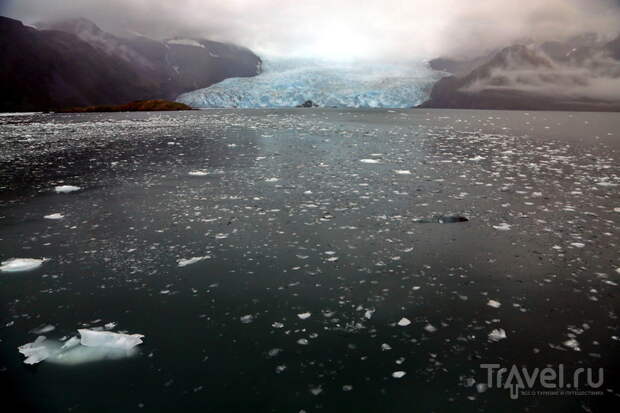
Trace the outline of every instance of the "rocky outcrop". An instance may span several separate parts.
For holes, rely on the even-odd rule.
[[[434,85],[429,100],[419,106],[429,108],[501,109],[530,110],[620,111],[620,62],[614,54],[614,42],[605,43],[596,36],[585,35],[567,42],[548,42],[540,44],[516,45],[502,49],[491,56],[477,59],[478,64],[475,68],[464,70],[476,60],[460,61],[440,60],[444,71],[454,70],[456,75],[443,78]]]
[[[159,41],[139,36],[128,38],[118,37],[103,31],[92,22],[85,19],[73,19],[36,25],[38,29],[24,26],[21,22],[0,16],[0,82],[5,85],[0,103],[0,111],[54,110],[62,107],[119,104],[130,101],[152,99],[174,99],[181,93],[208,86],[230,77],[242,77],[253,76],[260,72],[261,63],[260,58],[246,48],[202,39]]]

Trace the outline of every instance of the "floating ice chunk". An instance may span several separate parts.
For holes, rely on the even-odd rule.
[[[370,320],[372,317],[375,311],[374,309],[369,309],[365,311],[364,316],[366,319]]]
[[[25,344],[19,347],[18,348],[19,352],[27,358],[24,361],[25,364],[36,364],[46,359],[50,356],[50,352],[47,346],[43,345],[43,343],[47,338],[44,336],[39,336],[34,342]]]
[[[360,162],[370,164],[376,164],[380,163],[380,161],[375,159],[361,159]]]
[[[581,248],[585,247],[585,244],[583,243],[578,242],[574,242],[570,244],[572,246],[577,248]]]
[[[69,185],[64,185],[60,186],[56,186],[55,188],[55,192],[58,193],[68,193],[78,191],[82,188],[81,187]]]
[[[278,178],[274,177],[266,179],[265,178],[265,182],[278,182],[279,180]]]
[[[612,182],[606,181],[600,181],[602,182],[597,182],[596,185],[603,187],[615,187],[619,185],[617,184]]]
[[[620,207],[615,207],[614,210],[614,212],[620,213]]]
[[[211,258],[211,257],[207,255],[208,256],[194,257],[187,259],[179,259],[177,262],[179,267],[183,267]]]
[[[503,231],[507,231],[511,229],[511,225],[510,225],[506,223],[502,223],[498,225],[494,225],[493,228],[497,230]]]
[[[486,158],[479,155],[476,156],[468,159],[471,161],[476,161],[474,162],[480,161],[486,159]]]
[[[298,318],[302,320],[308,319],[311,315],[311,313],[309,312],[305,312],[303,313],[297,314]]]
[[[406,372],[404,371],[396,371],[392,373],[392,377],[395,378],[399,379],[405,376],[406,374]]]
[[[576,351],[581,351],[580,347],[579,346],[579,342],[575,339],[569,339],[563,343],[564,346],[572,349]]]
[[[353,386],[351,385],[343,385],[342,388],[342,390],[346,392],[351,391],[353,390]]]
[[[200,170],[196,170],[194,171],[190,171],[188,174],[188,175],[193,176],[205,176],[209,175],[209,172],[204,171]]]
[[[45,325],[43,326],[32,330],[31,333],[39,335],[41,335],[55,330],[55,326],[51,325]]]
[[[490,299],[487,303],[488,306],[495,308],[499,308],[501,305],[501,303],[495,300]]]
[[[54,214],[45,215],[44,218],[46,219],[55,220],[59,220],[64,218],[64,215],[63,215],[59,213],[52,213]]]
[[[48,340],[43,336],[39,336],[34,342],[18,347],[19,352],[26,356],[25,364],[35,364],[45,360],[54,364],[73,365],[103,360],[118,359],[129,357],[136,353],[135,346],[141,343],[143,335],[137,334],[126,334],[80,329],[81,339],[73,337],[63,343],[53,340]]]
[[[128,350],[142,343],[142,339],[145,335],[137,334],[125,334],[106,331],[97,331],[86,329],[77,329],[81,337],[80,344],[87,347],[105,347],[126,350]]]
[[[411,171],[407,170],[396,170],[394,171],[396,174],[403,175],[411,175]]]
[[[381,346],[381,350],[384,351],[388,351],[392,349],[392,348],[389,344],[385,343],[384,342]]]
[[[41,266],[48,259],[44,258],[40,259],[26,258],[13,258],[6,261],[3,261],[0,266],[0,272],[14,272],[27,271],[32,270]]]
[[[503,339],[506,339],[507,337],[506,333],[504,329],[498,328],[500,329],[495,329],[491,331],[488,336],[489,340],[496,342],[497,342]]]
[[[317,387],[310,388],[310,392],[315,396],[319,395],[323,390],[321,386],[317,386]]]
[[[247,315],[243,315],[245,316],[240,317],[240,321],[244,324],[248,324],[253,322],[254,320],[254,319],[253,315],[249,314]]]
[[[427,332],[432,333],[436,332],[437,330],[437,328],[430,324],[427,324],[424,328]]]
[[[301,338],[297,340],[297,343],[300,345],[308,345],[309,343],[309,341],[308,340],[304,338]]]
[[[408,319],[403,317],[403,318],[400,319],[398,323],[399,326],[404,327],[409,326],[411,323],[412,322]]]

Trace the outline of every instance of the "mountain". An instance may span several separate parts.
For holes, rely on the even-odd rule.
[[[620,61],[617,53],[620,39],[609,42],[594,35],[583,35],[564,42],[547,42],[539,44],[515,45],[507,47],[488,56],[461,61],[448,59],[436,60],[430,64],[444,71],[452,71],[454,75],[442,79],[435,84],[431,92],[430,99],[420,106],[429,108],[544,110],[605,111],[620,111]]]
[[[249,50],[238,46],[201,39],[174,39],[167,41],[158,41],[142,36],[127,38],[118,37],[103,31],[94,23],[84,18],[37,24],[37,29],[23,25],[19,21],[0,16],[0,81],[4,85],[0,105],[0,111],[15,111],[46,110],[74,106],[121,104],[130,101],[161,98],[174,99],[181,93],[208,86],[230,77],[254,76],[260,72],[261,59]]]

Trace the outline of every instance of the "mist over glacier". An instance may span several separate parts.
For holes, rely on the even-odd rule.
[[[441,75],[430,69],[424,61],[400,63],[329,61],[317,58],[289,58],[275,57],[263,59],[263,72],[256,77],[227,79],[215,85],[180,95],[177,101],[199,108],[267,108],[294,107],[309,100],[322,107],[389,108],[405,108],[418,105],[427,99],[433,84]]]

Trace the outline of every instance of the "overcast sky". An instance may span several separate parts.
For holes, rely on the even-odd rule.
[[[505,45],[512,40],[525,38],[544,39],[560,38],[587,31],[615,33],[620,30],[620,1],[616,0],[217,0],[0,0],[0,13],[32,23],[44,19],[84,16],[91,19],[107,30],[131,29],[151,36],[168,37],[176,35],[208,37],[217,40],[231,41],[251,48],[259,53],[334,58],[370,58],[393,59],[428,58],[446,54],[468,53],[474,49],[479,51]]]

